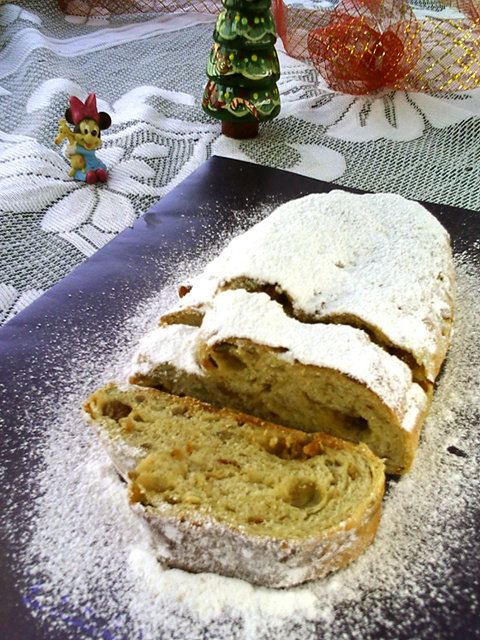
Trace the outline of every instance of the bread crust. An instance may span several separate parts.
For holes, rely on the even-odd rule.
[[[132,505],[134,511],[145,519],[151,528],[153,545],[158,559],[169,565],[195,573],[211,572],[248,581],[254,584],[274,588],[291,587],[326,575],[352,562],[373,542],[380,520],[383,489],[379,484],[372,496],[371,503],[368,508],[348,520],[344,525],[321,536],[299,541],[277,539],[248,535],[225,526],[212,519],[197,517],[186,517],[182,520],[138,503]]]
[[[210,571],[247,580],[255,584],[278,588],[291,586],[322,576],[343,566],[357,557],[373,540],[378,526],[385,481],[383,465],[365,445],[354,445],[320,433],[310,435],[227,409],[219,409],[189,397],[180,398],[154,389],[131,386],[123,388],[112,384],[94,393],[84,404],[84,416],[100,436],[118,471],[128,483],[130,500],[133,510],[148,523],[152,536],[152,543],[158,558],[170,566],[194,572]],[[353,460],[362,460],[369,468],[368,490],[361,502],[352,505],[345,518],[324,530],[312,528],[311,535],[289,535],[285,537],[253,534],[247,525],[227,523],[215,516],[215,504],[210,505],[208,512],[191,510],[175,514],[173,505],[161,500],[153,506],[147,502],[152,497],[139,482],[138,463],[148,455],[147,450],[131,445],[126,429],[128,417],[121,406],[130,406],[132,415],[144,406],[155,407],[158,403],[175,409],[175,415],[200,415],[216,425],[233,420],[270,441],[273,437],[288,447],[285,468],[287,474],[289,454],[296,461],[337,450],[352,456]],[[158,429],[163,428],[159,420]],[[150,441],[148,451],[152,452]]]

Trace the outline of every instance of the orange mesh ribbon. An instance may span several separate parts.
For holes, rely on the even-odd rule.
[[[382,0],[343,0],[332,13],[328,25],[311,31],[308,35],[308,52],[314,64],[331,87],[344,93],[355,94],[364,94],[383,88],[399,86],[416,65],[421,53],[421,44],[418,25],[410,6],[398,1]]]
[[[434,92],[462,91],[480,87],[480,11],[479,0],[440,0],[447,6],[456,8],[464,16],[457,19],[430,17],[417,19],[407,0],[341,0],[335,9],[306,9],[289,6],[282,0],[272,0],[272,12],[276,20],[277,30],[288,54],[297,58],[310,59],[333,90],[359,95],[381,90],[399,89],[407,91]],[[193,11],[206,13],[219,13],[222,8],[221,0],[58,0],[60,7],[70,14],[84,16],[149,12]]]
[[[453,0],[444,3],[460,10],[466,16],[456,19],[443,19],[428,17],[418,20],[406,0],[342,0],[333,11],[308,10],[289,7],[281,0],[273,0],[278,32],[288,53],[295,57],[311,59],[329,86],[338,91],[354,94],[365,94],[380,89],[399,89],[408,91],[439,92],[467,90],[480,87],[480,19],[478,3],[468,0]]]

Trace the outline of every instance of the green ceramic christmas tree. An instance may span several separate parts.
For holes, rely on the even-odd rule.
[[[203,97],[202,106],[207,113],[222,120],[222,132],[232,137],[243,138],[256,136],[258,130],[258,123],[273,119],[280,112],[280,100],[277,84],[280,74],[279,62],[274,46],[277,37],[275,25],[270,9],[271,0],[221,0],[224,8],[217,19],[213,36],[214,42],[207,65],[208,82]]]

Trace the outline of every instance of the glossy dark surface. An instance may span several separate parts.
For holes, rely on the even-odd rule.
[[[218,243],[232,227],[231,209],[245,210],[245,220],[255,208],[275,197],[275,204],[312,192],[326,192],[336,186],[298,175],[237,161],[214,157],[155,205],[130,229],[126,230],[49,291],[0,329],[0,400],[1,434],[0,467],[3,471],[0,487],[0,504],[3,509],[8,504],[10,527],[0,532],[0,639],[5,640],[64,640],[107,636],[97,634],[66,616],[64,628],[56,630],[32,616],[33,597],[16,589],[18,568],[15,559],[21,544],[21,533],[26,527],[26,504],[34,498],[35,486],[27,480],[34,477],[35,465],[41,463],[31,454],[27,468],[23,452],[25,435],[18,432],[17,425],[25,422],[29,396],[34,407],[36,398],[53,393],[61,386],[62,368],[45,368],[42,364],[51,349],[64,352],[66,358],[78,348],[79,336],[94,347],[109,334],[109,327],[120,325],[151,292],[158,291],[165,279],[202,244]],[[370,638],[478,638],[480,612],[470,606],[468,572],[452,558],[452,593],[462,593],[462,583],[465,587],[465,598],[456,598],[438,610],[438,616],[431,618],[427,628],[421,623],[429,602],[423,603],[414,628],[402,631],[402,636],[391,635],[387,628],[372,628]],[[480,214],[429,203],[429,208],[451,233],[454,252],[477,251],[480,234]],[[40,436],[32,421],[30,436],[32,446]],[[25,481],[15,483],[12,479],[20,473]],[[385,617],[389,617],[389,606],[385,602]],[[478,557],[471,559],[478,567]],[[37,381],[32,389],[32,379]]]

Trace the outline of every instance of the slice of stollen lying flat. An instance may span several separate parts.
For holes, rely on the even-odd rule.
[[[93,394],[84,404],[85,416],[100,436],[121,475],[127,480],[131,506],[149,522],[158,556],[169,565],[195,572],[215,572],[272,587],[287,587],[324,575],[343,566],[354,559],[372,542],[378,525],[384,486],[384,465],[365,445],[354,445],[323,434],[310,434],[278,426],[231,410],[214,408],[191,398],[174,396],[155,389],[136,387],[121,387],[111,384]]]
[[[286,313],[304,322],[345,324],[364,329],[378,345],[407,362],[415,379],[429,392],[449,347],[453,314],[454,284],[455,277],[449,235],[435,217],[419,204],[394,194],[353,194],[335,190],[327,194],[311,194],[280,206],[269,216],[232,240],[222,253],[187,287],[183,287],[182,292],[188,291],[175,308],[164,315],[163,322],[199,325],[215,294],[225,289],[242,288],[251,291],[264,291],[283,305]]]
[[[286,315],[282,306],[264,293],[251,293],[238,289],[218,293],[204,314],[201,326],[171,325],[156,328],[142,339],[132,363],[130,381],[137,384],[162,388],[173,393],[190,395],[218,406],[230,407],[285,426],[298,428],[308,432],[323,432],[352,441],[366,443],[377,456],[384,459],[388,473],[403,473],[410,468],[416,451],[420,429],[431,401],[420,385],[412,381],[412,372],[404,362],[375,344],[364,331],[353,327],[334,324],[307,324]]]

